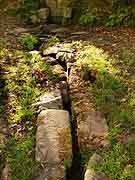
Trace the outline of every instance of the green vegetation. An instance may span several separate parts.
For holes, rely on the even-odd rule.
[[[60,39],[58,37],[49,35],[47,41],[47,43],[52,44],[54,44],[60,42]]]
[[[108,26],[112,26],[110,27],[124,25],[133,26],[135,25],[134,22],[134,7],[121,8],[119,7],[113,11],[115,12],[107,18],[105,25]]]
[[[34,52],[29,52],[15,51],[7,58],[11,58],[12,62],[12,65],[6,65],[6,69],[8,72],[3,78],[5,79],[3,87],[0,91],[0,97],[4,98],[4,93],[8,98],[10,111],[8,113],[8,122],[13,132],[13,136],[9,140],[6,151],[6,155],[5,155],[7,162],[9,162],[11,166],[12,172],[12,179],[15,180],[21,179],[24,180],[28,180],[31,176],[35,174],[39,166],[35,161],[34,153],[36,120],[37,111],[32,105],[37,99],[41,94],[45,93],[46,81],[52,78],[52,74],[50,66],[44,62],[42,58],[38,53]],[[8,55],[6,50],[2,49],[0,54],[2,59],[6,59]],[[1,100],[0,105],[0,111],[5,113],[6,109],[5,105]],[[1,151],[5,151],[5,147],[1,146],[0,149]]]
[[[38,43],[38,42],[37,38],[32,35],[28,34],[30,35],[27,35],[22,38],[21,39],[21,44],[26,48],[29,50],[35,49],[34,48]]]
[[[119,32],[127,35],[128,37],[125,41],[130,48],[121,48],[120,42],[124,36],[117,35],[108,28],[103,28],[97,27],[95,33],[89,34],[89,38],[83,37],[85,42],[80,41],[81,36],[78,38],[80,32],[73,33],[70,31],[62,34],[57,32],[55,36],[49,34],[41,48],[45,49],[56,44],[61,42],[61,39],[66,41],[63,47],[71,48],[73,47],[78,58],[76,63],[82,74],[89,72],[88,76],[94,77],[94,81],[89,83],[88,91],[93,101],[97,111],[103,112],[107,121],[109,128],[109,132],[110,148],[94,150],[89,148],[81,152],[81,161],[81,165],[84,167],[90,156],[95,152],[99,154],[103,157],[103,163],[94,167],[97,171],[103,171],[109,178],[109,180],[132,180],[135,176],[135,142],[133,135],[135,130],[135,95],[134,91],[135,87],[135,80],[134,76],[135,68],[135,58],[134,35],[133,31],[123,29]],[[0,172],[6,161],[10,164],[12,171],[12,180],[27,180],[32,178],[41,166],[35,160],[34,156],[36,123],[37,115],[37,109],[33,105],[40,96],[48,90],[48,82],[52,80],[56,82],[60,82],[60,77],[53,74],[51,66],[45,62],[44,58],[36,51],[30,51],[37,48],[39,44],[38,39],[31,34],[27,34],[20,38],[20,42],[23,47],[23,51],[18,51],[11,47],[10,40],[10,36],[13,32],[8,32],[11,21],[4,30],[3,35],[0,39],[0,121],[8,121],[11,132],[9,135],[7,145],[3,136],[0,132],[0,157],[2,162],[0,165]],[[105,18],[97,15],[100,9],[96,8],[89,15],[88,4],[88,0],[81,0],[78,4],[81,6],[80,11],[77,15],[81,25],[88,25],[92,26],[98,24],[99,21],[108,27],[123,26],[130,26],[134,27],[135,23],[134,6],[115,7],[112,13]],[[30,0],[22,0],[19,9],[6,10],[9,15],[18,15],[24,18],[28,21],[32,20],[32,15],[37,18],[38,1]],[[112,57],[102,49],[96,48],[101,46],[109,51]],[[69,159],[64,162],[67,169],[69,169]],[[64,39],[68,33],[72,36]],[[15,33],[11,42],[17,37]],[[76,38],[80,40],[74,42],[74,38]],[[129,141],[127,137],[133,138]],[[5,2],[1,0],[1,5]],[[128,38],[130,43],[128,44]],[[97,47],[93,45],[97,44]],[[115,54],[116,50],[118,54]]]
[[[134,53],[127,49],[122,49],[117,58],[110,58],[104,51],[93,46],[84,46],[80,52],[79,58],[76,64],[81,65],[83,70],[85,69],[92,72],[91,73],[94,77],[95,75],[96,81],[90,85],[89,90],[91,95],[91,92],[95,98],[95,101],[97,110],[103,112],[106,116],[109,127],[110,132],[109,133],[109,138],[111,143],[111,147],[107,149],[100,149],[95,151],[103,157],[103,163],[97,167],[93,167],[95,170],[103,172],[108,176],[110,180],[129,180],[134,179],[135,173],[135,165],[134,167],[135,156],[134,149],[135,145],[135,141],[133,140],[124,144],[118,143],[117,137],[121,134],[126,131],[130,134],[135,127],[135,123],[134,102],[134,97],[133,88],[131,84],[129,79],[132,75],[134,67]],[[88,159],[94,150],[87,150],[84,152],[82,152],[82,164],[86,164],[84,162],[88,161]]]
[[[133,141],[126,145],[118,144],[112,145],[114,146],[110,148],[112,149],[106,150],[104,150],[100,152],[100,154],[103,158],[103,163],[94,167],[93,168],[98,171],[103,172],[107,175],[108,175],[110,180],[118,180],[116,179],[123,180],[129,180],[134,179],[135,173],[135,169],[134,162],[135,158],[134,153],[135,142]]]
[[[30,0],[23,0],[22,2],[21,0],[20,6],[17,10],[17,14],[21,16],[23,18],[27,20],[29,20],[30,16],[34,14],[36,14],[36,10],[38,9],[38,1]]]
[[[11,166],[12,171],[14,174],[12,178],[12,180],[19,180],[19,179],[23,180],[27,180],[31,178],[39,168],[39,164],[36,162],[35,162],[34,158],[35,158],[33,153],[35,152],[32,149],[34,142],[33,134],[30,134],[20,140],[22,141],[17,143],[15,138],[10,139],[10,141],[8,145],[9,146],[8,155],[7,159]]]
[[[89,15],[83,15],[81,16],[79,22],[80,20],[80,24],[85,25],[89,25],[87,24],[94,25],[96,21],[96,16],[92,15],[91,16]]]

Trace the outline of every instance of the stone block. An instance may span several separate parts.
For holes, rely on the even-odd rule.
[[[38,117],[38,124],[36,136],[36,160],[40,162],[43,166],[44,171],[43,169],[42,176],[43,176],[48,180],[57,180],[57,179],[61,180],[66,176],[65,171],[65,165],[64,167],[65,162],[69,164],[69,166],[72,161],[72,145],[70,127],[69,114],[67,111],[61,110],[55,110],[51,109],[53,110],[46,110],[41,112]]]

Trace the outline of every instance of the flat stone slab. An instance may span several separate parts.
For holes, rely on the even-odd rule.
[[[93,147],[108,146],[109,142],[107,139],[108,135],[108,127],[106,121],[106,120],[101,112],[85,112],[78,118],[80,118],[78,124],[78,136],[79,142],[81,146],[81,147],[85,147],[88,148]]]
[[[45,110],[40,113],[38,117],[38,124],[36,136],[36,160],[40,162],[44,168],[43,172],[42,173],[42,177],[45,177],[45,179],[50,180],[54,180],[59,179],[59,180],[66,176],[65,173],[65,160],[70,166],[70,164],[72,160],[72,147],[71,136],[70,127],[69,114],[67,111],[61,110],[57,110],[53,109],[51,110]]]
[[[44,95],[40,97],[38,101],[34,104],[32,105],[35,106],[39,107],[40,110],[51,109],[63,109],[62,99],[60,90],[59,89],[55,89],[55,90],[44,94]]]

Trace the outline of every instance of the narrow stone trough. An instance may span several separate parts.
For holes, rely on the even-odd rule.
[[[90,98],[89,99],[88,84],[82,78],[80,69],[75,63],[74,57],[75,55],[75,49],[64,49],[61,44],[59,46],[46,49],[43,54],[46,59],[53,56],[55,63],[60,66],[64,65],[65,81],[61,80],[55,89],[48,95],[41,97],[39,101],[34,105],[39,107],[40,111],[38,118],[38,124],[36,136],[36,160],[39,161],[42,166],[42,171],[35,180],[83,180],[81,179],[87,180],[87,179],[91,180],[95,177],[98,177],[94,179],[96,180],[100,178],[94,174],[92,176],[87,169],[85,176],[84,174],[84,170],[80,162],[81,158],[81,150],[97,148],[102,147],[106,147],[110,144],[107,139],[108,133],[108,129],[105,118],[102,113],[95,111],[93,104]]]

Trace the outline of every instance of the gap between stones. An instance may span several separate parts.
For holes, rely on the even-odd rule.
[[[62,85],[61,89],[61,93],[63,104],[63,109],[68,111],[69,112],[70,120],[71,131],[72,143],[72,152],[73,156],[71,168],[68,170],[67,175],[67,180],[81,180],[82,178],[82,173],[83,171],[81,166],[80,159],[81,158],[79,146],[78,142],[77,131],[77,123],[76,116],[74,110],[72,106],[70,95],[70,84],[69,86],[67,79]],[[76,172],[78,173],[75,173]]]
[[[83,180],[85,175],[84,174],[84,170],[81,164],[81,157],[80,148],[85,147],[84,140],[86,144],[87,142],[88,147],[107,147],[109,142],[105,140],[108,134],[108,130],[105,119],[100,112],[91,112],[92,110],[91,100],[89,100],[88,96],[87,87],[81,87],[80,92],[74,92],[75,89],[76,91],[81,80],[81,75],[78,75],[78,67],[75,66],[74,56],[68,56],[68,53],[72,53],[72,55],[75,55],[75,51],[67,48],[64,48],[59,45],[59,46],[50,47],[44,50],[42,56],[45,57],[45,61],[51,65],[51,67],[55,69],[52,65],[58,65],[63,68],[64,76],[59,80],[58,85],[58,98],[59,99],[57,108],[54,103],[53,106],[48,106],[47,109],[51,108],[57,111],[54,114],[60,109],[66,110],[66,114],[68,112],[69,116],[68,119],[68,126],[70,129],[70,139],[72,139],[70,149],[72,152],[72,164],[66,170],[64,175],[64,179],[71,180]],[[42,139],[43,141],[42,146],[49,146],[44,140],[44,133],[42,133]],[[84,114],[82,114],[82,111],[78,111],[77,106],[79,105],[79,109],[84,105]],[[43,123],[46,128],[50,128],[52,124],[47,125],[51,121]],[[53,72],[57,75],[61,75],[61,71],[58,70]],[[82,118],[85,119],[86,123],[84,127],[84,122],[79,122]],[[75,104],[74,101],[78,101],[78,97],[81,104]],[[57,130],[52,128],[51,131],[57,137],[54,131]],[[64,54],[62,53],[67,53],[63,60],[61,58]],[[59,128],[63,129],[63,127],[68,128],[64,124]],[[59,171],[59,166],[56,167],[57,171],[53,171],[55,172]],[[39,105],[45,102],[37,103],[34,105]],[[58,121],[56,121],[56,126],[59,126]],[[42,128],[42,124],[40,124],[39,128]],[[36,180],[41,180],[45,178],[36,179]],[[55,149],[56,144],[52,147]],[[56,100],[55,95],[53,101]],[[53,137],[49,137],[51,141]],[[91,80],[91,77],[87,80]],[[46,153],[46,147],[45,149],[45,155]],[[54,158],[56,156],[53,156],[53,160]],[[92,175],[90,172],[88,174]],[[47,157],[43,157],[43,159],[45,158]],[[40,150],[40,143],[39,148]],[[85,137],[85,139],[82,138]],[[46,106],[45,108],[46,111]],[[41,116],[42,118],[42,113]],[[40,135],[39,138],[40,140]],[[37,148],[38,150],[38,145]],[[56,155],[58,158],[57,154]],[[66,173],[66,178],[65,176]]]

